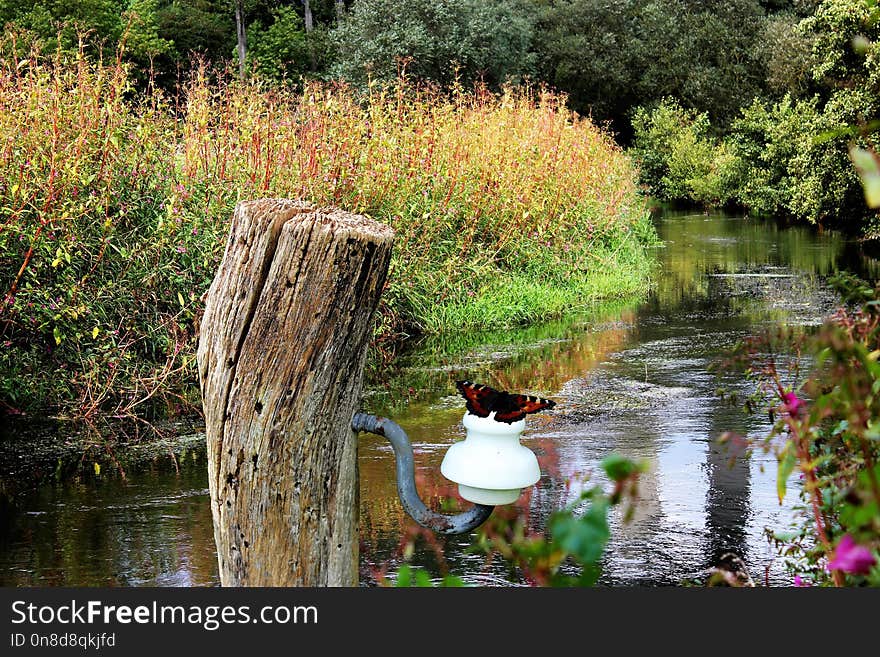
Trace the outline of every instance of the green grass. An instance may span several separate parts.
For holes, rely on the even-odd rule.
[[[538,272],[518,272],[510,274],[498,274],[472,296],[459,295],[440,304],[428,307],[419,319],[426,332],[438,333],[453,329],[490,329],[526,325],[549,320],[566,314],[583,312],[600,300],[641,295],[648,291],[653,263],[640,244],[630,242],[617,249],[597,248],[591,254],[595,256],[593,265],[562,281],[555,271],[542,275]]]

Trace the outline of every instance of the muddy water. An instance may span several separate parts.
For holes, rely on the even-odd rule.
[[[864,269],[871,264],[839,236],[725,216],[666,214],[657,221],[662,239],[656,289],[647,301],[587,307],[578,317],[529,329],[452,336],[420,342],[374,370],[363,409],[393,418],[407,430],[415,446],[418,482],[423,498],[434,508],[455,503],[455,489],[438,472],[445,448],[462,437],[462,402],[454,393],[453,380],[467,378],[509,390],[527,390],[560,401],[554,412],[529,417],[524,442],[538,454],[544,476],[513,508],[532,530],[540,531],[551,512],[574,499],[582,486],[605,483],[595,465],[611,451],[648,460],[652,467],[641,483],[641,498],[632,523],[615,517],[602,581],[609,585],[678,584],[700,575],[722,552],[733,550],[745,559],[753,578],[781,586],[788,583],[783,567],[764,537],[764,527],[784,528],[792,516],[797,492],[790,492],[781,506],[776,497],[774,464],[761,455],[729,465],[728,455],[715,441],[723,430],[756,435],[767,429],[764,418],[751,417],[717,397],[716,389],[746,390],[738,377],[717,377],[709,368],[718,355],[742,337],[780,321],[808,325],[819,322],[835,301],[822,279],[839,268]],[[0,585],[154,585],[187,586],[217,584],[204,452],[197,438],[112,463],[100,445],[59,454],[39,445],[24,447],[20,436],[5,436],[0,447]],[[368,586],[399,566],[406,543],[413,543],[412,561],[436,575],[445,569],[477,585],[521,585],[521,575],[471,550],[472,536],[438,539],[416,533],[396,500],[392,451],[380,438],[363,434],[360,445],[361,582]]]

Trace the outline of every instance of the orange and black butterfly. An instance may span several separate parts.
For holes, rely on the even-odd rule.
[[[465,399],[468,412],[480,417],[488,417],[490,413],[495,412],[494,420],[510,424],[523,419],[526,414],[534,413],[546,409],[551,409],[556,405],[555,401],[529,395],[517,394],[495,390],[489,386],[468,381],[456,381],[456,386]]]

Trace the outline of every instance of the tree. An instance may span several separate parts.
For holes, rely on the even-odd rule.
[[[628,127],[625,120],[635,106],[656,104],[664,97],[675,97],[687,108],[707,112],[714,124],[725,124],[737,115],[738,109],[763,91],[762,69],[755,50],[765,22],[764,10],[758,0],[622,0],[610,3],[605,0],[558,0],[545,5],[535,31],[540,77],[568,93],[573,108],[600,121],[612,121],[615,129],[628,137]]]
[[[171,73],[179,65],[186,65],[194,54],[215,63],[224,63],[229,59],[234,47],[234,36],[235,30],[233,16],[230,14],[228,0],[161,0],[157,12],[159,24],[159,35],[174,44],[174,49],[165,65]]]
[[[155,57],[170,53],[174,46],[173,42],[159,35],[159,21],[157,9],[157,0],[132,0],[128,8],[122,15],[122,20],[126,27],[124,38],[127,53],[137,61],[152,61]]]
[[[641,3],[637,0],[623,0],[612,4],[594,0],[564,0],[552,4],[542,12],[536,34],[536,49],[539,55],[539,77],[569,94],[569,102],[573,109],[602,121],[625,116],[629,108],[639,103],[638,90],[640,74],[645,68],[639,25]]]
[[[0,25],[11,24],[15,27],[30,31],[45,50],[53,50],[59,46],[63,48],[75,48],[82,36],[87,50],[100,51],[105,47],[114,48],[122,32],[120,16],[129,4],[120,0],[57,0],[53,2],[36,2],[25,0],[0,0]]]
[[[280,7],[272,17],[272,23],[265,27],[260,21],[251,26],[249,37],[251,47],[248,57],[254,62],[255,68],[263,74],[276,79],[295,79],[310,70],[311,58],[303,21],[293,7]]]
[[[302,0],[304,11],[304,26],[306,32],[311,32],[314,28],[314,21],[309,0]]]
[[[510,77],[520,77],[532,71],[534,58],[530,50],[533,28],[533,13],[526,3],[515,1],[480,2],[476,0],[358,0],[333,33],[340,59],[333,70],[335,74],[356,83],[364,84],[368,77],[380,80],[393,80],[403,62],[409,75],[448,84],[457,78],[467,84],[481,78],[491,85],[498,85]]]
[[[247,48],[246,31],[244,21],[244,0],[234,0],[235,18],[236,25],[237,51],[239,67],[239,76],[242,81],[245,77],[245,64],[247,52]]]

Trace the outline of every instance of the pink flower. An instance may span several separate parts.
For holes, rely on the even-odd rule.
[[[788,393],[783,393],[782,398],[784,408],[791,416],[797,416],[799,413],[806,405],[794,392],[786,392]]]
[[[800,575],[795,575],[793,583],[794,587],[808,587],[812,586],[811,582],[807,580],[802,579]]]
[[[828,570],[840,570],[844,572],[855,574],[867,574],[876,563],[876,559],[868,548],[857,544],[850,534],[846,534],[839,542],[832,559],[827,565]]]

